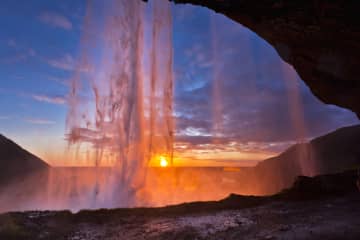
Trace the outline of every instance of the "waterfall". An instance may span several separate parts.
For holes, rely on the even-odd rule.
[[[144,3],[140,1],[116,0],[105,2],[100,8],[98,3],[89,4],[84,24],[83,49],[80,62],[72,82],[67,120],[67,137],[70,144],[83,144],[94,157],[96,167],[111,163],[112,173],[108,183],[94,186],[93,207],[124,207],[136,205],[138,200],[138,191],[143,187],[146,177],[146,170],[150,161],[159,156],[165,156],[172,161],[173,153],[173,74],[172,25],[171,6],[169,2],[164,0],[155,0],[150,5],[152,21],[148,22]],[[103,9],[106,13],[99,22],[100,13],[95,23],[93,17],[96,9]]]

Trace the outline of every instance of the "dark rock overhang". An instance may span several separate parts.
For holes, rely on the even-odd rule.
[[[280,0],[171,0],[180,4],[188,3],[207,7],[236,21],[255,32],[272,45],[283,59],[294,67],[302,79],[317,97],[325,103],[333,104],[350,109],[360,116],[360,21],[359,12],[360,0],[316,0],[302,1]]]

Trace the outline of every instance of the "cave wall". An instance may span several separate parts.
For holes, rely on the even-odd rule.
[[[360,0],[309,0],[305,1],[289,0],[169,0],[179,4],[189,3],[203,6],[225,15],[250,29],[271,44],[275,48],[282,59],[292,65],[302,79],[310,88],[315,96],[325,103],[338,105],[352,110],[360,117],[360,82],[359,78],[360,72],[360,18],[359,14]]]

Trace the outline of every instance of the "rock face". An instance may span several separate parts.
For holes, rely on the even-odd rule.
[[[360,116],[360,39],[360,19],[357,14],[360,7],[360,0],[317,0],[307,1],[261,0],[171,0],[177,3],[189,3],[206,7],[221,13],[247,27],[272,44],[282,58],[294,67],[300,76],[311,89],[314,94],[324,102],[351,109]]]
[[[0,167],[1,171],[0,178],[0,191],[3,184],[7,184],[13,181],[23,179],[31,175],[41,171],[47,170],[50,166],[44,162],[44,161],[25,150],[15,143],[0,134]]]
[[[282,189],[290,187],[297,176],[305,174],[301,167],[302,160],[312,168],[312,172],[307,174],[314,175],[336,173],[351,169],[355,169],[360,167],[360,125],[359,125],[339,129],[333,132],[315,139],[307,143],[294,145],[278,156],[265,160],[252,169],[254,179],[251,180],[259,183],[259,191],[262,193],[274,194]]]

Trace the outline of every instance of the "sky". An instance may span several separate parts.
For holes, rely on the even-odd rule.
[[[243,26],[205,8],[188,5],[172,5],[173,14],[174,88],[174,98],[176,130],[175,150],[185,159],[180,165],[250,165],[279,153],[300,139],[307,140],[332,131],[340,127],[360,123],[351,111],[334,106],[321,103],[310,91],[291,66],[283,62],[271,45]],[[0,12],[0,133],[12,139],[24,147],[53,165],[66,165],[68,144],[65,140],[65,123],[70,82],[80,57],[83,25],[86,8],[86,1],[77,0],[51,1],[46,0],[18,1],[2,0]]]

